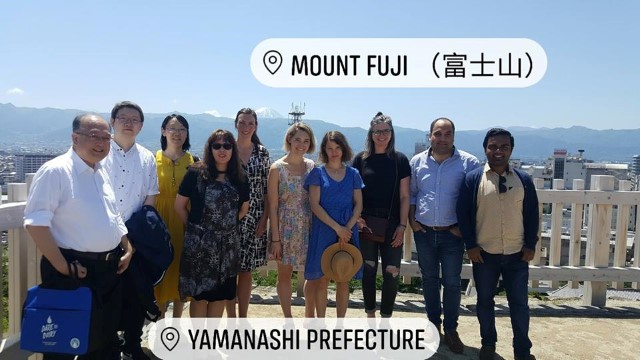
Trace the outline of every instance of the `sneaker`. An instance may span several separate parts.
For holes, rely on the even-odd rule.
[[[464,345],[460,339],[458,334],[457,331],[453,330],[454,331],[448,331],[450,332],[445,331],[444,338],[445,344],[449,347],[450,351],[456,354],[462,354],[464,349]]]
[[[479,360],[494,360],[495,356],[495,347],[493,346],[482,346],[479,353]]]
[[[531,354],[529,356],[525,357],[521,357],[515,356],[514,359],[517,360],[536,360],[535,356]]]

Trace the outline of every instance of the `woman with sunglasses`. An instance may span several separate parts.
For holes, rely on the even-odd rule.
[[[237,283],[237,293],[238,313],[239,317],[247,317],[249,303],[251,295],[252,283],[252,272],[257,268],[266,264],[267,260],[267,236],[266,232],[268,215],[267,198],[267,180],[271,162],[268,151],[262,144],[257,134],[258,121],[256,112],[250,108],[242,108],[237,112],[234,123],[237,131],[237,138],[238,156],[246,173],[250,191],[249,196],[249,212],[240,222],[241,243],[240,262]],[[235,299],[226,304],[227,317],[236,317]]]
[[[368,317],[376,317],[376,279],[379,257],[381,258],[383,280],[380,313],[381,317],[391,317],[398,289],[398,278],[403,249],[404,235],[407,224],[409,208],[409,189],[411,170],[408,160],[404,154],[395,150],[395,136],[391,118],[378,111],[370,123],[364,151],[355,157],[352,166],[359,171],[365,185],[363,192],[363,214],[388,220],[383,243],[361,240],[360,247],[363,256],[364,266],[362,282],[365,310]],[[359,219],[359,226],[367,227],[366,221]]]
[[[358,233],[356,224],[362,209],[362,191],[363,183],[357,170],[345,164],[352,159],[352,151],[344,135],[337,131],[331,131],[325,134],[321,143],[319,159],[325,166],[314,168],[305,181],[305,187],[309,192],[310,203],[313,216],[305,272],[305,301],[309,303],[312,312],[305,317],[326,317],[328,279],[324,274],[321,267],[321,259],[324,252],[329,246],[338,242],[345,244],[351,242],[359,248]],[[336,287],[336,307],[337,317],[341,318],[345,317],[349,299],[349,282],[337,282]],[[360,278],[362,274],[361,268],[354,278]]]
[[[154,289],[155,296],[163,318],[167,308],[168,302],[173,301],[173,317],[178,318],[182,316],[184,304],[180,300],[178,291],[179,261],[182,251],[184,239],[184,224],[175,211],[174,206],[178,188],[189,166],[194,163],[194,158],[189,152],[190,146],[189,125],[186,119],[182,115],[172,114],[164,119],[161,126],[161,149],[156,152],[156,162],[160,193],[156,199],[156,208],[166,224],[170,234],[174,252],[174,260],[166,271],[162,280]]]
[[[313,153],[315,148],[315,139],[311,128],[303,123],[295,123],[287,130],[284,140],[284,150],[288,152],[284,157],[274,162],[270,169],[268,182],[269,214],[271,233],[271,239],[270,256],[278,262],[277,292],[284,316],[288,318],[292,317],[291,304],[292,286],[291,282],[292,274],[295,268],[303,268],[306,260],[311,218],[311,212],[308,193],[303,187],[305,180],[310,172],[314,167],[314,162],[304,157],[305,154]],[[308,300],[305,305],[309,304]]]
[[[205,144],[203,161],[196,163],[190,167],[181,184],[176,198],[175,209],[181,219],[186,226],[184,246],[180,262],[179,291],[181,299],[192,298],[190,305],[190,317],[221,317],[225,308],[225,302],[235,298],[237,285],[236,279],[240,256],[240,242],[239,221],[247,214],[249,207],[249,191],[246,177],[239,158],[235,139],[229,131],[218,129],[212,133]]]

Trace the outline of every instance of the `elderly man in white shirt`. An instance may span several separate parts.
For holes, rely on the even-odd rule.
[[[105,160],[104,165],[109,172],[116,196],[118,211],[125,222],[145,205],[155,206],[155,199],[159,191],[155,157],[151,151],[136,143],[136,138],[142,129],[144,122],[144,114],[140,106],[130,101],[123,101],[116,104],[112,109],[110,122],[114,132],[109,155]],[[145,316],[145,311],[135,292],[128,289],[123,299],[124,303],[121,322],[125,343],[123,354],[125,358],[142,359],[148,359],[147,355],[142,351],[140,343]],[[125,289],[131,288],[132,284],[130,277],[125,273],[124,277]]]
[[[92,334],[91,338],[100,339],[98,344],[92,344],[91,348],[97,350],[80,358],[100,358],[110,352],[116,338],[117,322],[121,311],[122,295],[119,275],[127,269],[133,253],[133,249],[126,235],[127,230],[117,210],[115,197],[109,177],[101,162],[109,152],[110,131],[108,123],[97,114],[80,114],[72,121],[72,147],[68,152],[45,163],[35,175],[25,208],[24,225],[43,255],[41,263],[41,274],[43,286],[61,289],[79,285],[91,287],[103,304],[104,321],[100,334]],[[72,359],[74,355],[45,354],[45,359]]]

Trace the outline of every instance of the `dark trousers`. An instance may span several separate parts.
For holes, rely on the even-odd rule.
[[[95,350],[81,356],[77,359],[88,360],[104,360],[119,359],[119,355],[112,350],[117,337],[117,321],[120,317],[122,302],[122,288],[120,277],[116,274],[119,256],[115,256],[108,261],[89,259],[67,250],[61,249],[62,254],[69,262],[77,260],[87,269],[87,277],[77,280],[59,273],[44,256],[41,261],[41,268],[42,286],[55,289],[74,289],[81,285],[92,289],[100,310],[98,315],[94,307],[92,317],[100,316],[99,334],[91,334],[91,340],[98,339],[96,344],[92,343],[91,348]],[[45,353],[43,357],[45,360],[74,359],[75,355],[49,353]]]
[[[497,339],[495,321],[494,300],[496,289],[500,275],[502,275],[504,287],[506,291],[513,333],[513,342],[514,354],[519,357],[528,358],[532,344],[528,336],[529,326],[528,287],[528,276],[529,272],[528,263],[522,260],[522,252],[510,255],[492,254],[481,252],[484,263],[473,263],[473,273],[477,291],[477,316],[480,326],[481,339],[482,346],[495,346]]]
[[[365,308],[366,313],[372,313],[376,311],[376,281],[378,262],[379,256],[382,264],[382,273],[383,277],[380,313],[382,317],[391,317],[398,289],[398,278],[402,255],[403,247],[401,246],[395,248],[391,246],[392,238],[399,223],[398,219],[390,219],[386,234],[384,243],[379,243],[363,240],[360,241],[360,249],[363,257],[364,267],[362,281],[362,286]],[[393,273],[389,271],[388,267],[396,268]]]
[[[122,299],[123,308],[120,323],[120,329],[124,331],[124,338],[125,342],[123,350],[129,352],[134,349],[141,347],[141,337],[143,333],[142,329],[144,325],[146,312],[139,297],[131,270],[129,269],[123,273],[123,289],[125,289]]]

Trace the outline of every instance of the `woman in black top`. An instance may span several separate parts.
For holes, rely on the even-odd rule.
[[[364,152],[357,155],[352,164],[360,173],[365,185],[363,192],[363,214],[389,219],[384,243],[379,243],[363,240],[359,243],[365,265],[363,274],[362,283],[365,307],[368,317],[375,317],[376,309],[376,276],[379,256],[382,262],[383,283],[380,313],[382,317],[391,317],[398,288],[398,279],[404,239],[404,234],[407,223],[409,207],[409,187],[411,171],[409,162],[405,155],[395,150],[394,143],[395,138],[391,118],[379,112],[371,121]],[[362,219],[358,226],[367,226]]]

